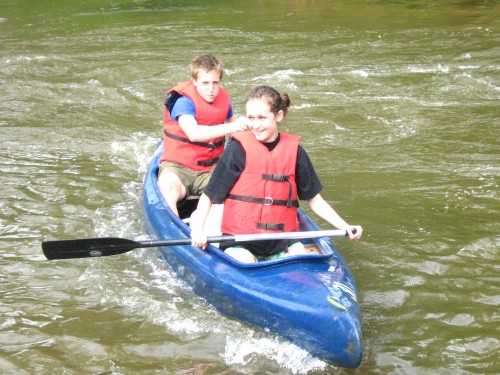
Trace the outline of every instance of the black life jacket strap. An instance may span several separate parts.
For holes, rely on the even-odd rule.
[[[277,174],[263,174],[262,177],[265,181],[266,180],[281,182],[288,182],[289,184],[289,192],[288,196],[287,205],[288,208],[292,207],[292,193],[293,189],[292,184],[290,181],[289,176],[285,175]]]
[[[182,142],[187,143],[198,146],[208,148],[212,150],[216,148],[224,146],[225,142],[225,139],[221,139],[220,141],[214,143],[202,142],[193,142],[186,138],[175,135],[164,130],[164,134],[169,138]]]
[[[249,203],[254,203],[266,205],[276,205],[287,206],[288,208],[293,207],[299,207],[299,203],[298,200],[274,200],[272,197],[260,198],[230,194],[226,197],[229,199],[240,200]]]
[[[220,158],[215,158],[213,159],[212,159],[204,161],[199,161],[198,160],[197,165],[202,166],[211,166],[216,164],[219,159]]]
[[[215,143],[199,142],[191,142],[189,139],[185,138],[169,133],[168,132],[164,130],[164,134],[169,138],[182,142],[187,143],[198,146],[203,147],[209,148],[210,150],[214,150],[214,149],[219,147],[223,147],[225,142],[225,138],[220,141]],[[204,166],[211,166],[216,164],[219,158],[215,158],[209,160],[203,161],[199,161],[198,160],[197,165]]]
[[[275,230],[284,231],[284,224],[263,223],[262,223],[257,223],[256,226],[258,229]]]

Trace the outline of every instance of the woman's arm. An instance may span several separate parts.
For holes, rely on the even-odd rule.
[[[192,245],[198,247],[205,249],[207,245],[207,237],[203,230],[207,217],[212,206],[212,200],[208,196],[203,193],[200,197],[196,211],[194,211],[191,217],[191,231]]]
[[[345,222],[336,212],[322,197],[318,192],[312,199],[307,201],[311,209],[319,216],[328,222],[335,227],[339,229],[346,230],[351,240],[357,240],[361,238],[362,232],[362,226],[352,226]],[[354,228],[356,233],[353,233],[353,228]]]

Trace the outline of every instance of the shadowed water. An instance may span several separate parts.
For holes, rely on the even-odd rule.
[[[499,9],[496,1],[189,1],[0,1],[0,176],[0,373],[13,374],[497,374],[500,370],[499,194]],[[161,134],[163,93],[174,84],[189,77],[190,59],[205,52],[219,56],[225,63],[224,87],[230,92],[236,113],[243,114],[245,93],[255,85],[268,84],[291,95],[293,107],[281,130],[299,134],[325,186],[322,194],[350,223],[364,225],[363,242],[335,241],[356,277],[362,314],[364,354],[360,369],[346,370],[322,362],[283,339],[221,315],[176,278],[154,249],[139,249],[120,256],[47,262],[40,249],[43,240],[112,236],[145,240],[140,199],[145,168]]]

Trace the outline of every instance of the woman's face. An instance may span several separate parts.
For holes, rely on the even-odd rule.
[[[278,124],[283,118],[283,112],[281,109],[276,115],[271,112],[269,104],[262,98],[257,99],[252,99],[247,102],[246,107],[247,118],[251,121],[251,130],[258,141],[265,143],[273,142],[277,137],[279,132],[278,129]]]

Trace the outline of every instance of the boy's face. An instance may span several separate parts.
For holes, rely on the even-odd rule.
[[[212,103],[216,98],[219,93],[220,89],[220,73],[214,69],[209,71],[200,71],[196,79],[193,79],[193,82],[199,94],[203,99],[209,103]]]

